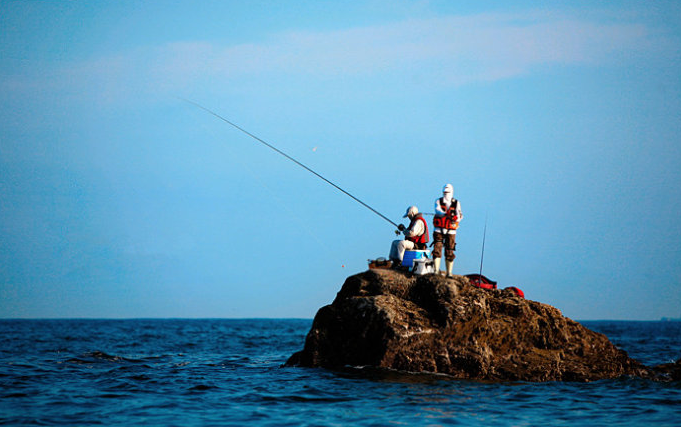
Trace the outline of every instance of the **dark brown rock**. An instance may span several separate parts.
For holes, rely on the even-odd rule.
[[[658,375],[659,379],[671,381],[681,381],[681,358],[674,363],[668,363],[655,366],[651,369]]]
[[[339,368],[347,366],[370,366],[412,372],[442,373],[455,378],[485,380],[566,381],[588,381],[619,377],[625,375],[653,377],[655,372],[627,356],[626,352],[617,348],[603,335],[592,331],[562,315],[559,310],[549,305],[517,297],[510,291],[480,289],[472,286],[464,276],[449,278],[435,275],[413,276],[394,270],[370,270],[348,278],[332,304],[321,308],[316,315],[303,350],[291,356],[286,364],[313,367]]]

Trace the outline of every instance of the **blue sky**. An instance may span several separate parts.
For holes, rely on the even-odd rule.
[[[504,286],[519,286],[528,298],[553,305],[574,319],[655,319],[681,316],[681,190],[681,6],[674,1],[560,2],[357,1],[278,1],[132,2],[1,1],[0,10],[0,317],[309,317],[332,300],[347,276],[367,269],[367,259],[387,255],[394,235],[390,224],[314,176],[208,114],[178,99],[189,98],[217,112],[305,163],[397,222],[411,203],[429,213],[445,182],[452,183],[465,215],[459,231],[455,274],[478,271],[484,223],[488,218],[484,273]]]

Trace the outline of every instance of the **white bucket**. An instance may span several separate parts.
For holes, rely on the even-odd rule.
[[[433,260],[426,258],[420,258],[418,259],[414,259],[413,263],[414,263],[413,273],[417,275],[431,274],[435,272],[434,269]]]

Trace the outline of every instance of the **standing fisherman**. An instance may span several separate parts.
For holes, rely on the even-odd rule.
[[[410,206],[407,210],[403,218],[409,217],[410,221],[410,225],[406,228],[401,223],[398,228],[405,236],[405,240],[396,240],[392,242],[389,258],[392,260],[395,265],[401,265],[406,250],[421,249],[426,249],[429,236],[427,222],[419,212],[417,206]]]
[[[459,225],[459,221],[463,218],[459,201],[453,198],[453,188],[451,184],[446,184],[443,188],[443,197],[436,199],[435,204],[435,215],[433,219],[434,231],[433,235],[434,245],[433,252],[435,272],[439,274],[441,261],[443,244],[445,249],[446,269],[448,278],[452,276],[453,265],[455,257],[454,252],[456,248],[456,231]]]

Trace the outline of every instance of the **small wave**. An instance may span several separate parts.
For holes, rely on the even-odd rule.
[[[205,391],[214,389],[218,389],[218,387],[209,385],[201,384],[189,388],[189,391]]]
[[[28,397],[29,395],[25,393],[10,393],[2,396],[2,398],[19,398]]]
[[[146,356],[139,358],[124,357],[122,356],[109,354],[102,351],[94,351],[92,352],[87,352],[75,357],[68,358],[65,363],[83,364],[81,365],[94,364],[103,362],[112,363],[146,364],[146,362],[156,362],[165,356]]]
[[[104,352],[98,351],[91,352],[85,353],[78,357],[73,357],[66,360],[67,363],[82,364],[91,364],[101,362],[101,361],[112,362],[126,361],[126,359],[122,357],[108,354]]]
[[[681,399],[680,399],[658,398],[660,399],[651,399],[650,402],[651,403],[655,405],[666,406],[681,406]]]
[[[310,397],[298,395],[290,395],[278,396],[267,395],[259,397],[261,400],[267,402],[297,403],[333,403],[346,402],[354,400],[348,397]]]
[[[216,367],[217,366],[228,368],[239,368],[243,367],[247,365],[251,362],[251,358],[244,356],[231,356],[216,363]]]
[[[93,351],[95,352],[87,353],[84,355],[87,357],[91,357],[93,358],[107,360],[112,361],[116,361],[125,360],[125,358],[119,356],[111,355],[108,354],[104,352],[98,351]]]
[[[127,398],[131,396],[126,394],[109,393],[105,393],[97,396],[97,397],[105,399],[114,399]]]
[[[438,383],[444,380],[453,378],[451,376],[441,373],[402,371],[388,368],[356,365],[356,366],[347,365],[338,369],[337,373],[342,376],[355,379],[366,379],[383,382],[407,383],[420,384],[427,384]]]
[[[153,380],[150,376],[142,374],[140,375],[133,375],[128,377],[128,379],[135,381],[141,382],[145,382]]]

